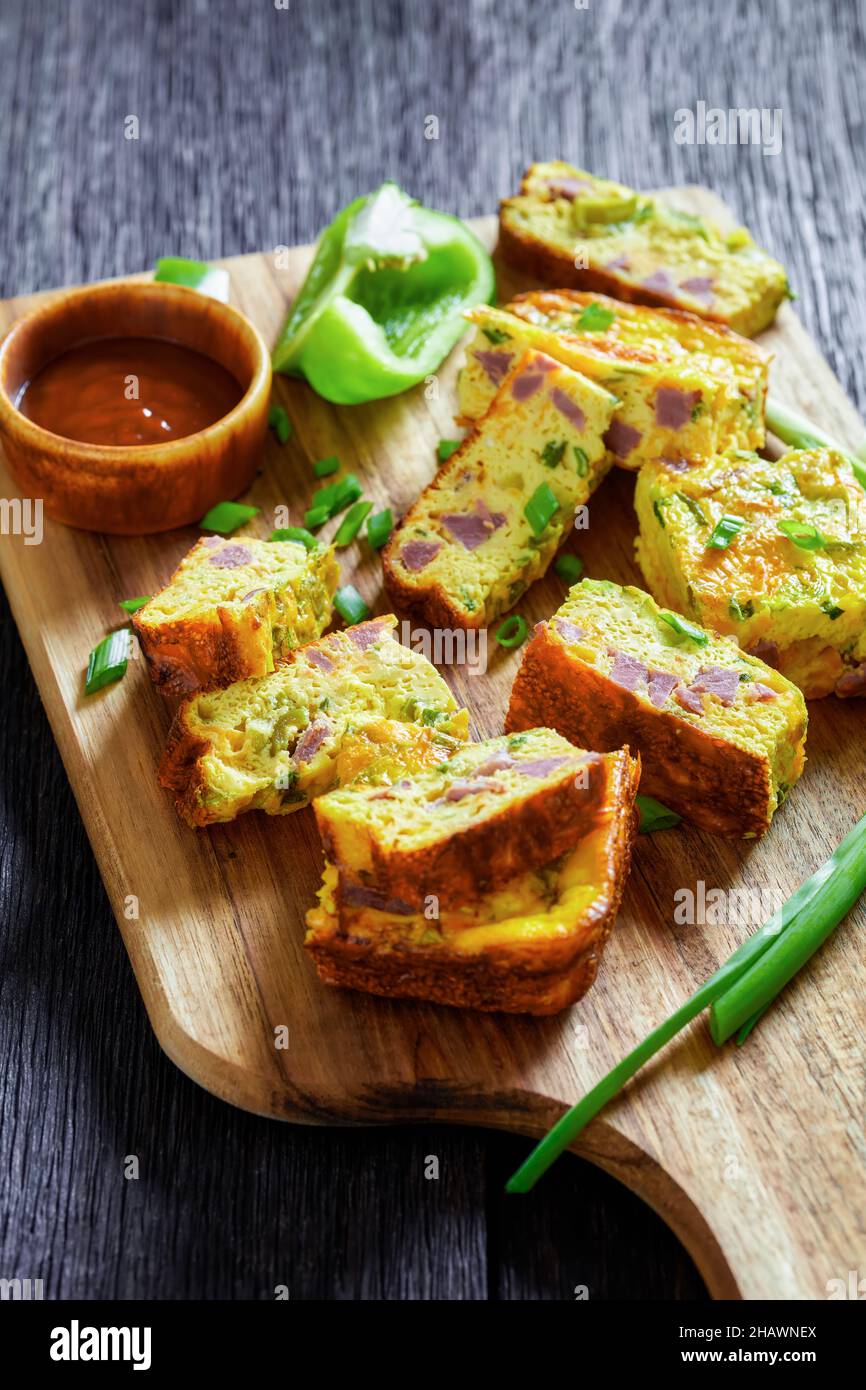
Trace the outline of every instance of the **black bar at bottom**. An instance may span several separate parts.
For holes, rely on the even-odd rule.
[[[534,1357],[526,1335],[541,1336],[536,1347],[538,1378],[548,1378],[555,1363],[557,1380],[571,1360],[577,1373],[585,1366],[581,1345],[594,1347],[593,1357],[602,1356],[608,1371],[637,1371],[641,1376],[678,1367],[699,1372],[708,1365],[779,1368],[800,1364],[820,1371],[822,1378],[850,1364],[862,1343],[863,1320],[847,1298],[819,1302],[613,1303],[576,1302],[550,1322],[551,1312],[533,1312],[526,1324],[515,1324],[516,1309],[510,1304],[507,1322],[499,1324],[495,1310],[459,1312],[457,1324],[443,1323],[444,1311],[388,1309],[386,1324],[368,1303],[363,1305],[363,1322],[352,1324],[357,1314],[329,1302],[310,1318],[307,1304],[286,1299],[270,1303],[68,1302],[0,1300],[4,1360],[25,1372],[97,1376],[100,1370],[161,1378],[187,1372],[215,1372],[222,1382],[233,1373],[258,1379],[269,1371],[291,1379],[299,1372],[307,1381],[317,1364],[331,1372],[344,1353],[352,1370],[375,1364],[377,1340],[390,1364],[387,1379],[421,1371],[428,1378],[437,1361],[447,1373],[465,1365],[469,1345],[486,1369],[515,1350],[515,1333],[523,1353]],[[319,1321],[326,1307],[332,1322],[324,1339]]]

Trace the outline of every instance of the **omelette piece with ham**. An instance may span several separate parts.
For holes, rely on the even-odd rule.
[[[624,304],[598,293],[557,290],[522,293],[503,308],[481,305],[466,313],[477,329],[459,379],[459,417],[465,421],[474,420],[487,409],[505,373],[523,351],[532,346],[599,384],[617,396],[617,405],[605,439],[613,464],[634,471],[645,461],[661,456],[677,461],[734,446],[751,449],[762,448],[765,438],[764,418],[770,356],[758,346],[719,325],[708,323],[689,313]]]
[[[487,412],[403,519],[384,552],[385,581],[394,604],[421,612],[433,626],[475,628],[486,626],[517,602],[531,582],[545,573],[559,546],[613,461],[604,442],[616,402],[612,394],[547,355],[530,349],[509,361]]]
[[[608,581],[583,580],[572,588],[564,604],[548,622],[539,624],[525,652],[512,692],[505,728],[514,732],[544,723],[584,747],[607,750],[626,745],[642,759],[641,788],[701,828],[732,838],[761,836],[804,768],[807,715],[804,699],[797,687],[760,658],[742,651],[733,639],[697,625],[677,613],[660,608],[648,593]]]
[[[409,912],[422,914],[429,894],[438,896],[440,910],[475,902],[513,876],[545,866],[569,850],[603,818],[611,778],[625,755],[584,752],[550,729],[537,728],[513,738],[504,736],[460,746],[446,762],[410,773],[386,787],[358,784],[333,790],[316,802],[315,813],[327,859],[340,869],[340,900],[354,906],[365,906],[358,894],[374,889],[382,901],[408,902]]]
[[[498,253],[505,262],[542,283],[580,289],[603,290],[621,300],[686,310],[751,337],[769,326],[790,291],[784,266],[757,245],[744,225],[728,230],[677,205],[675,199],[639,192],[561,161],[534,163],[524,174],[519,194],[501,202]]]
[[[468,736],[468,713],[459,707],[444,681],[426,657],[395,640],[396,617],[385,615],[331,634],[295,650],[267,676],[238,681],[222,690],[198,693],[179,705],[160,767],[160,782],[174,792],[179,813],[193,827],[228,821],[251,809],[282,816],[298,810],[334,787],[360,782],[386,786],[411,771],[445,762]]]
[[[641,470],[634,493],[639,524],[638,558],[649,588],[658,601],[715,630],[734,636],[743,648],[781,671],[811,699],[834,694],[843,698],[866,695],[866,497],[845,457],[830,448],[790,451],[774,462],[738,448],[710,458],[695,457],[673,470],[668,460],[649,461]]]

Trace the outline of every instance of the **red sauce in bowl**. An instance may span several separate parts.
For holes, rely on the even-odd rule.
[[[37,425],[65,438],[98,445],[129,446],[159,444],[189,436],[224,418],[245,394],[232,374],[213,359],[179,344],[164,339],[116,337],[79,344],[49,362],[25,385],[16,403],[19,410]]]

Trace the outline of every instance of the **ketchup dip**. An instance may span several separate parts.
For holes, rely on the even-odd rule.
[[[97,445],[120,446],[154,445],[184,438],[218,422],[236,406],[244,393],[234,377],[223,366],[199,352],[167,340],[152,338],[116,337],[79,344],[45,364],[23,388],[16,403],[19,410],[34,423],[64,438]]]

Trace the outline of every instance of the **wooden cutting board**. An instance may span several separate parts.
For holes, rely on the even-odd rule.
[[[301,1123],[360,1124],[413,1120],[463,1122],[539,1135],[648,1031],[684,999],[749,932],[746,926],[675,926],[676,889],[753,887],[787,894],[830,853],[864,810],[866,704],[832,699],[812,704],[807,773],[761,843],[738,847],[685,827],[639,839],[623,907],[597,982],[584,1001],[554,1019],[490,1016],[339,991],[322,986],[302,948],[304,914],[318,887],[322,856],[311,811],[274,819],[249,813],[230,825],[194,833],[179,820],[154,775],[172,711],[152,689],[142,660],[133,661],[123,681],[90,698],[82,695],[89,650],[119,621],[118,599],[156,591],[194,540],[196,529],[143,538],[113,538],[77,532],[47,521],[42,545],[0,536],[3,580],[157,1038],[181,1070],[222,1099],[261,1114]],[[702,1019],[675,1042],[581,1138],[576,1148],[643,1196],[677,1231],[716,1297],[826,1298],[828,1281],[866,1270],[863,975],[866,963],[863,908],[857,909],[741,1048],[714,1048]],[[439,374],[436,398],[422,388],[392,400],[350,408],[333,408],[300,383],[280,377],[274,388],[295,426],[286,448],[270,439],[249,499],[262,509],[249,532],[267,537],[279,504],[298,522],[314,485],[309,462],[334,453],[361,475],[367,495],[401,514],[434,474],[436,441],[452,436],[458,349]],[[771,389],[850,447],[861,442],[864,427],[790,307],[761,341],[776,353]],[[590,528],[578,545],[589,576],[642,583],[633,560],[632,478],[615,469],[592,502]],[[273,342],[308,263],[310,248],[296,248],[283,269],[264,253],[228,260],[233,300]],[[443,672],[471,713],[475,736],[498,734],[519,657],[492,644],[486,677],[455,668]],[[362,542],[343,552],[343,568],[376,612],[387,611],[378,559]],[[555,575],[533,586],[519,607],[531,622],[552,613],[565,591]],[[669,194],[680,206],[723,219],[727,214],[711,193],[694,187]],[[0,304],[2,330],[46,295]],[[0,495],[18,495],[2,463]],[[477,229],[492,245],[496,222],[486,218]],[[521,286],[500,276],[501,297]],[[288,1049],[275,1046],[282,1025],[288,1029]]]

